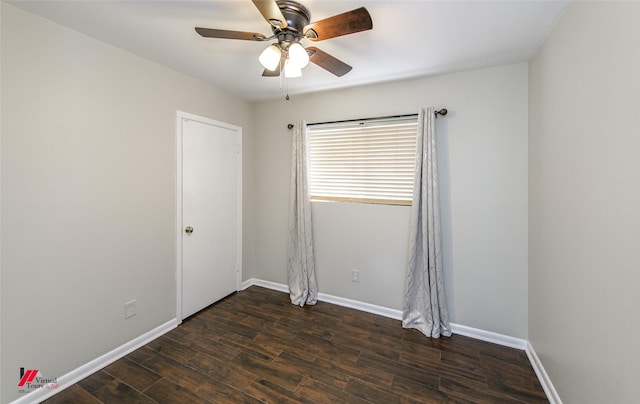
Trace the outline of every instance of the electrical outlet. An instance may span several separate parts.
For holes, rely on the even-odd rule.
[[[355,269],[353,269],[352,272],[352,282],[359,282],[359,270]]]
[[[124,304],[125,318],[126,319],[130,318],[136,315],[136,300],[134,299]]]

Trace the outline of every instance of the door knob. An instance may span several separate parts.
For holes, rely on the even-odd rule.
[[[185,231],[188,235],[189,234],[193,233],[194,230],[192,226],[187,226],[185,227]]]

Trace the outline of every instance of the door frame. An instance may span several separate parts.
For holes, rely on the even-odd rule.
[[[236,132],[237,150],[237,168],[238,172],[237,195],[238,206],[237,217],[237,250],[238,254],[236,266],[236,291],[240,290],[242,275],[242,163],[242,128],[238,126],[233,125],[178,110],[176,114],[176,318],[179,325],[182,321],[182,310],[183,284],[182,280],[183,270],[182,260],[183,262],[183,230],[184,224],[182,218],[183,195],[182,182],[183,171],[182,167],[183,159],[183,122],[190,120],[231,130]]]

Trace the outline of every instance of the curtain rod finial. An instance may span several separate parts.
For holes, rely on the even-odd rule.
[[[290,122],[287,126],[288,129],[293,129],[294,125],[291,123]]]

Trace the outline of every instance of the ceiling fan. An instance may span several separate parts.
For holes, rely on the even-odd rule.
[[[259,41],[265,41],[278,40],[266,48],[260,55],[259,60],[265,69],[262,75],[266,77],[278,77],[283,70],[286,78],[301,76],[301,69],[305,67],[309,61],[340,77],[349,72],[353,68],[347,64],[314,46],[305,47],[299,42],[304,39],[314,42],[372,29],[372,20],[366,8],[362,7],[315,22],[310,23],[310,12],[305,6],[295,1],[287,0],[252,0],[255,5],[267,22],[271,25],[272,35],[268,37],[259,33],[196,27],[195,31],[203,37]]]

